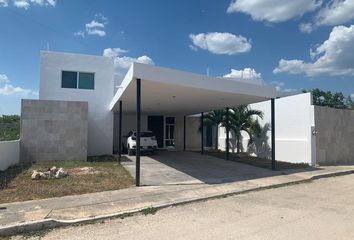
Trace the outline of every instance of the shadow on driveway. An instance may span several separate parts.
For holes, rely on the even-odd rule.
[[[152,185],[157,186],[161,185],[186,184],[217,184],[241,181],[280,175],[286,174],[282,171],[274,171],[245,164],[229,161],[214,157],[193,152],[171,151],[159,151],[155,156],[141,156],[141,185]],[[135,156],[123,156],[122,164],[130,173],[135,178]],[[319,170],[315,168],[310,167],[308,168],[290,170],[292,173]]]

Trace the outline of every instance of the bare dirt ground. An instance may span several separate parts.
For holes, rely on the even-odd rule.
[[[310,183],[295,185],[249,193],[241,195],[180,206],[159,210],[156,214],[138,215],[121,219],[117,219],[95,224],[57,229],[47,232],[38,233],[34,235],[20,236],[13,237],[12,239],[65,239],[185,239],[319,239],[354,239],[354,175],[344,176],[318,180]]]

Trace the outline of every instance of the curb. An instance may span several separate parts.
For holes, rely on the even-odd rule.
[[[273,189],[296,184],[300,184],[320,179],[341,176],[353,174],[354,170],[348,170],[344,171],[313,176],[307,179],[305,179],[283,183],[266,186],[258,187],[245,190],[232,192],[204,197],[193,198],[186,200],[179,201],[171,203],[165,203],[157,205],[153,205],[149,207],[134,209],[127,211],[123,212],[78,219],[72,220],[45,219],[29,222],[19,223],[2,227],[0,227],[0,237],[12,236],[13,235],[45,230],[72,225],[88,224],[92,223],[96,223],[104,220],[118,218],[123,218],[127,217],[144,212],[145,209],[151,208],[160,209],[192,203],[199,202],[231,196],[270,189]]]

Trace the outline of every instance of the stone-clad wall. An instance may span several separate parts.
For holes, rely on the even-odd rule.
[[[190,116],[186,118],[186,150],[193,151],[199,151],[201,147],[201,135],[199,131],[198,131],[200,124],[200,117],[192,116]],[[184,120],[183,116],[179,116],[175,118],[175,144],[176,150],[183,150],[183,138]]]
[[[22,100],[21,113],[21,145],[20,149],[21,161],[34,161],[57,160],[86,160],[87,156],[88,126],[88,102],[55,101],[39,100]]]
[[[344,110],[315,106],[315,124],[317,133],[316,136],[316,163],[320,165],[331,165],[354,164],[354,111],[350,110]]]

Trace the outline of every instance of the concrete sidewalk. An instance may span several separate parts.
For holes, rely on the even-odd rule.
[[[354,173],[354,166],[338,166],[334,167],[321,167],[313,171],[306,171],[300,172],[297,170],[279,171],[277,175],[262,177],[220,184],[201,184],[179,185],[157,186],[150,186],[87,194],[40,200],[2,204],[0,206],[0,236],[14,234],[29,231],[68,225],[76,223],[81,223],[93,221],[100,219],[123,216],[127,214],[135,213],[150,207],[160,208],[185,203],[217,197],[230,194],[236,194],[295,183],[326,177],[335,176]]]

